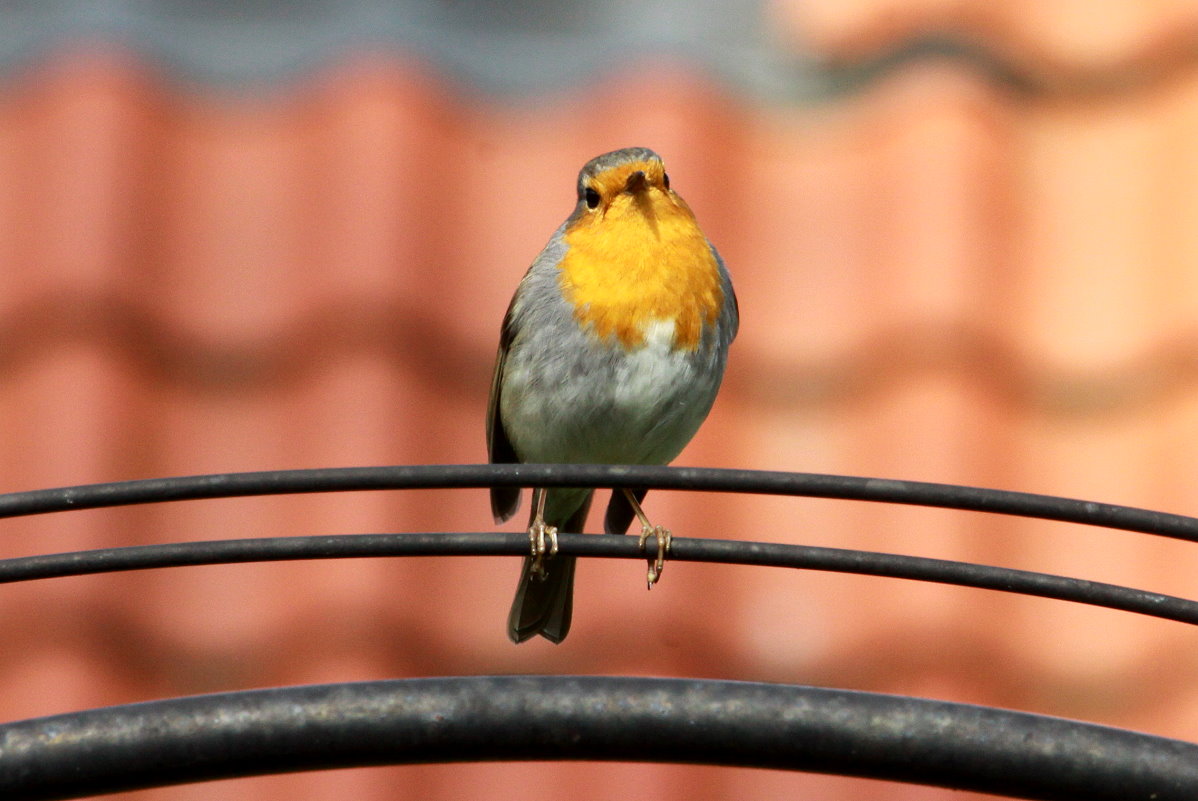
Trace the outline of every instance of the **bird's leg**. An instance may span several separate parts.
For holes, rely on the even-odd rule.
[[[536,512],[528,530],[530,540],[532,563],[529,573],[538,580],[543,581],[548,577],[544,565],[544,558],[547,554],[551,557],[556,555],[558,551],[557,527],[548,525],[544,522],[544,509],[546,501],[546,490],[539,488],[533,488],[533,505]]]
[[[643,551],[648,538],[652,537],[656,539],[657,549],[655,558],[650,559],[647,576],[648,587],[651,588],[660,579],[664,566],[665,559],[671,545],[672,537],[670,530],[660,526],[652,526],[632,491],[625,488],[623,491],[642,527],[640,538],[640,546]]]

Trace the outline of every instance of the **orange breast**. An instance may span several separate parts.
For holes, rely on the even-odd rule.
[[[724,301],[716,259],[689,208],[675,193],[653,187],[642,194],[620,194],[603,212],[578,218],[565,232],[568,249],[559,270],[563,295],[575,305],[575,318],[601,338],[613,338],[629,349],[644,345],[646,328],[657,321],[674,323],[674,348],[692,350],[699,346],[704,326],[715,322]]]

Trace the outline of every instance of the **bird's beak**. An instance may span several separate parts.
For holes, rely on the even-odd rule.
[[[628,177],[625,185],[624,192],[635,195],[641,193],[647,189],[649,184],[645,171],[637,170]]]

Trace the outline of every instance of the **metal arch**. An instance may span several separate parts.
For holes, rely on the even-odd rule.
[[[1198,601],[1085,579],[966,562],[856,550],[760,542],[674,538],[670,560],[793,568],[905,579],[1008,592],[1081,603],[1198,625]],[[529,547],[526,534],[445,532],[276,537],[155,544],[0,559],[0,584],[131,570],[270,561],[384,557],[525,555]],[[562,555],[634,559],[644,559],[637,538],[560,534],[559,543]]]
[[[1198,541],[1198,519],[1150,510],[1038,494],[904,480],[787,472],[654,466],[499,464],[390,466],[269,471],[159,478],[0,494],[0,518],[146,503],[298,493],[505,486],[591,486],[752,493],[896,503],[1048,519]],[[765,543],[676,540],[674,556],[681,560],[784,566],[934,581],[1081,602],[1190,623],[1198,623],[1198,602],[1121,586],[1007,568],[867,552]],[[0,561],[0,582],[117,570],[241,561],[387,555],[514,553],[514,540],[497,546],[495,535],[479,534],[410,535],[366,535],[317,538],[290,537],[108,549]],[[606,537],[578,542],[578,555],[636,556]]]
[[[485,760],[605,760],[674,762],[798,770],[935,785],[1030,799],[1198,799],[1198,745],[1140,733],[1025,713],[922,699],[806,687],[679,679],[571,677],[467,677],[284,688],[155,701],[0,725],[0,799],[59,799],[202,780],[338,767]],[[1042,495],[898,480],[741,470],[567,465],[441,465],[278,471],[154,479],[0,495],[0,517],[163,501],[311,492],[512,486],[602,486],[774,494],[923,505],[1072,522],[1198,541],[1198,518]],[[748,564],[772,564],[930,580],[1074,600],[1194,622],[1195,602],[1127,588],[1029,572],[895,555],[759,543],[677,540],[675,558]],[[383,538],[476,539],[470,546],[502,553],[528,547],[520,534],[485,544],[471,534],[300,538],[192,543],[41,556],[0,563],[13,579],[81,572],[265,558],[323,558],[373,554]],[[562,537],[562,545],[583,555],[624,556],[632,538]]]
[[[1019,712],[897,696],[786,685],[704,680],[612,677],[513,676],[418,679],[283,688],[191,697],[106,708],[0,725],[0,797],[14,801],[61,799],[189,782],[308,770],[430,762],[583,760],[694,763],[828,773],[971,790],[1018,798],[1063,801],[1191,801],[1198,796],[1198,745],[1118,729]]]
[[[563,464],[469,464],[461,465],[407,465],[267,471],[146,479],[0,494],[0,518],[114,506],[188,500],[319,492],[550,486],[628,488],[644,487],[674,490],[768,494],[905,504],[1031,517],[1139,532],[1198,542],[1198,518],[1124,506],[1030,493],[906,480],[772,471],[659,466],[619,466]]]

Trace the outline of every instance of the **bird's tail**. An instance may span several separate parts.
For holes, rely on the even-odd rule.
[[[544,558],[544,577],[537,577],[532,572],[532,558],[526,556],[507,625],[509,637],[514,643],[520,643],[538,634],[555,643],[560,643],[568,634],[571,624],[573,591],[576,557],[561,556]],[[581,533],[590,507],[593,493],[588,493],[580,507],[562,522],[546,519],[547,524],[557,526],[562,533]]]

